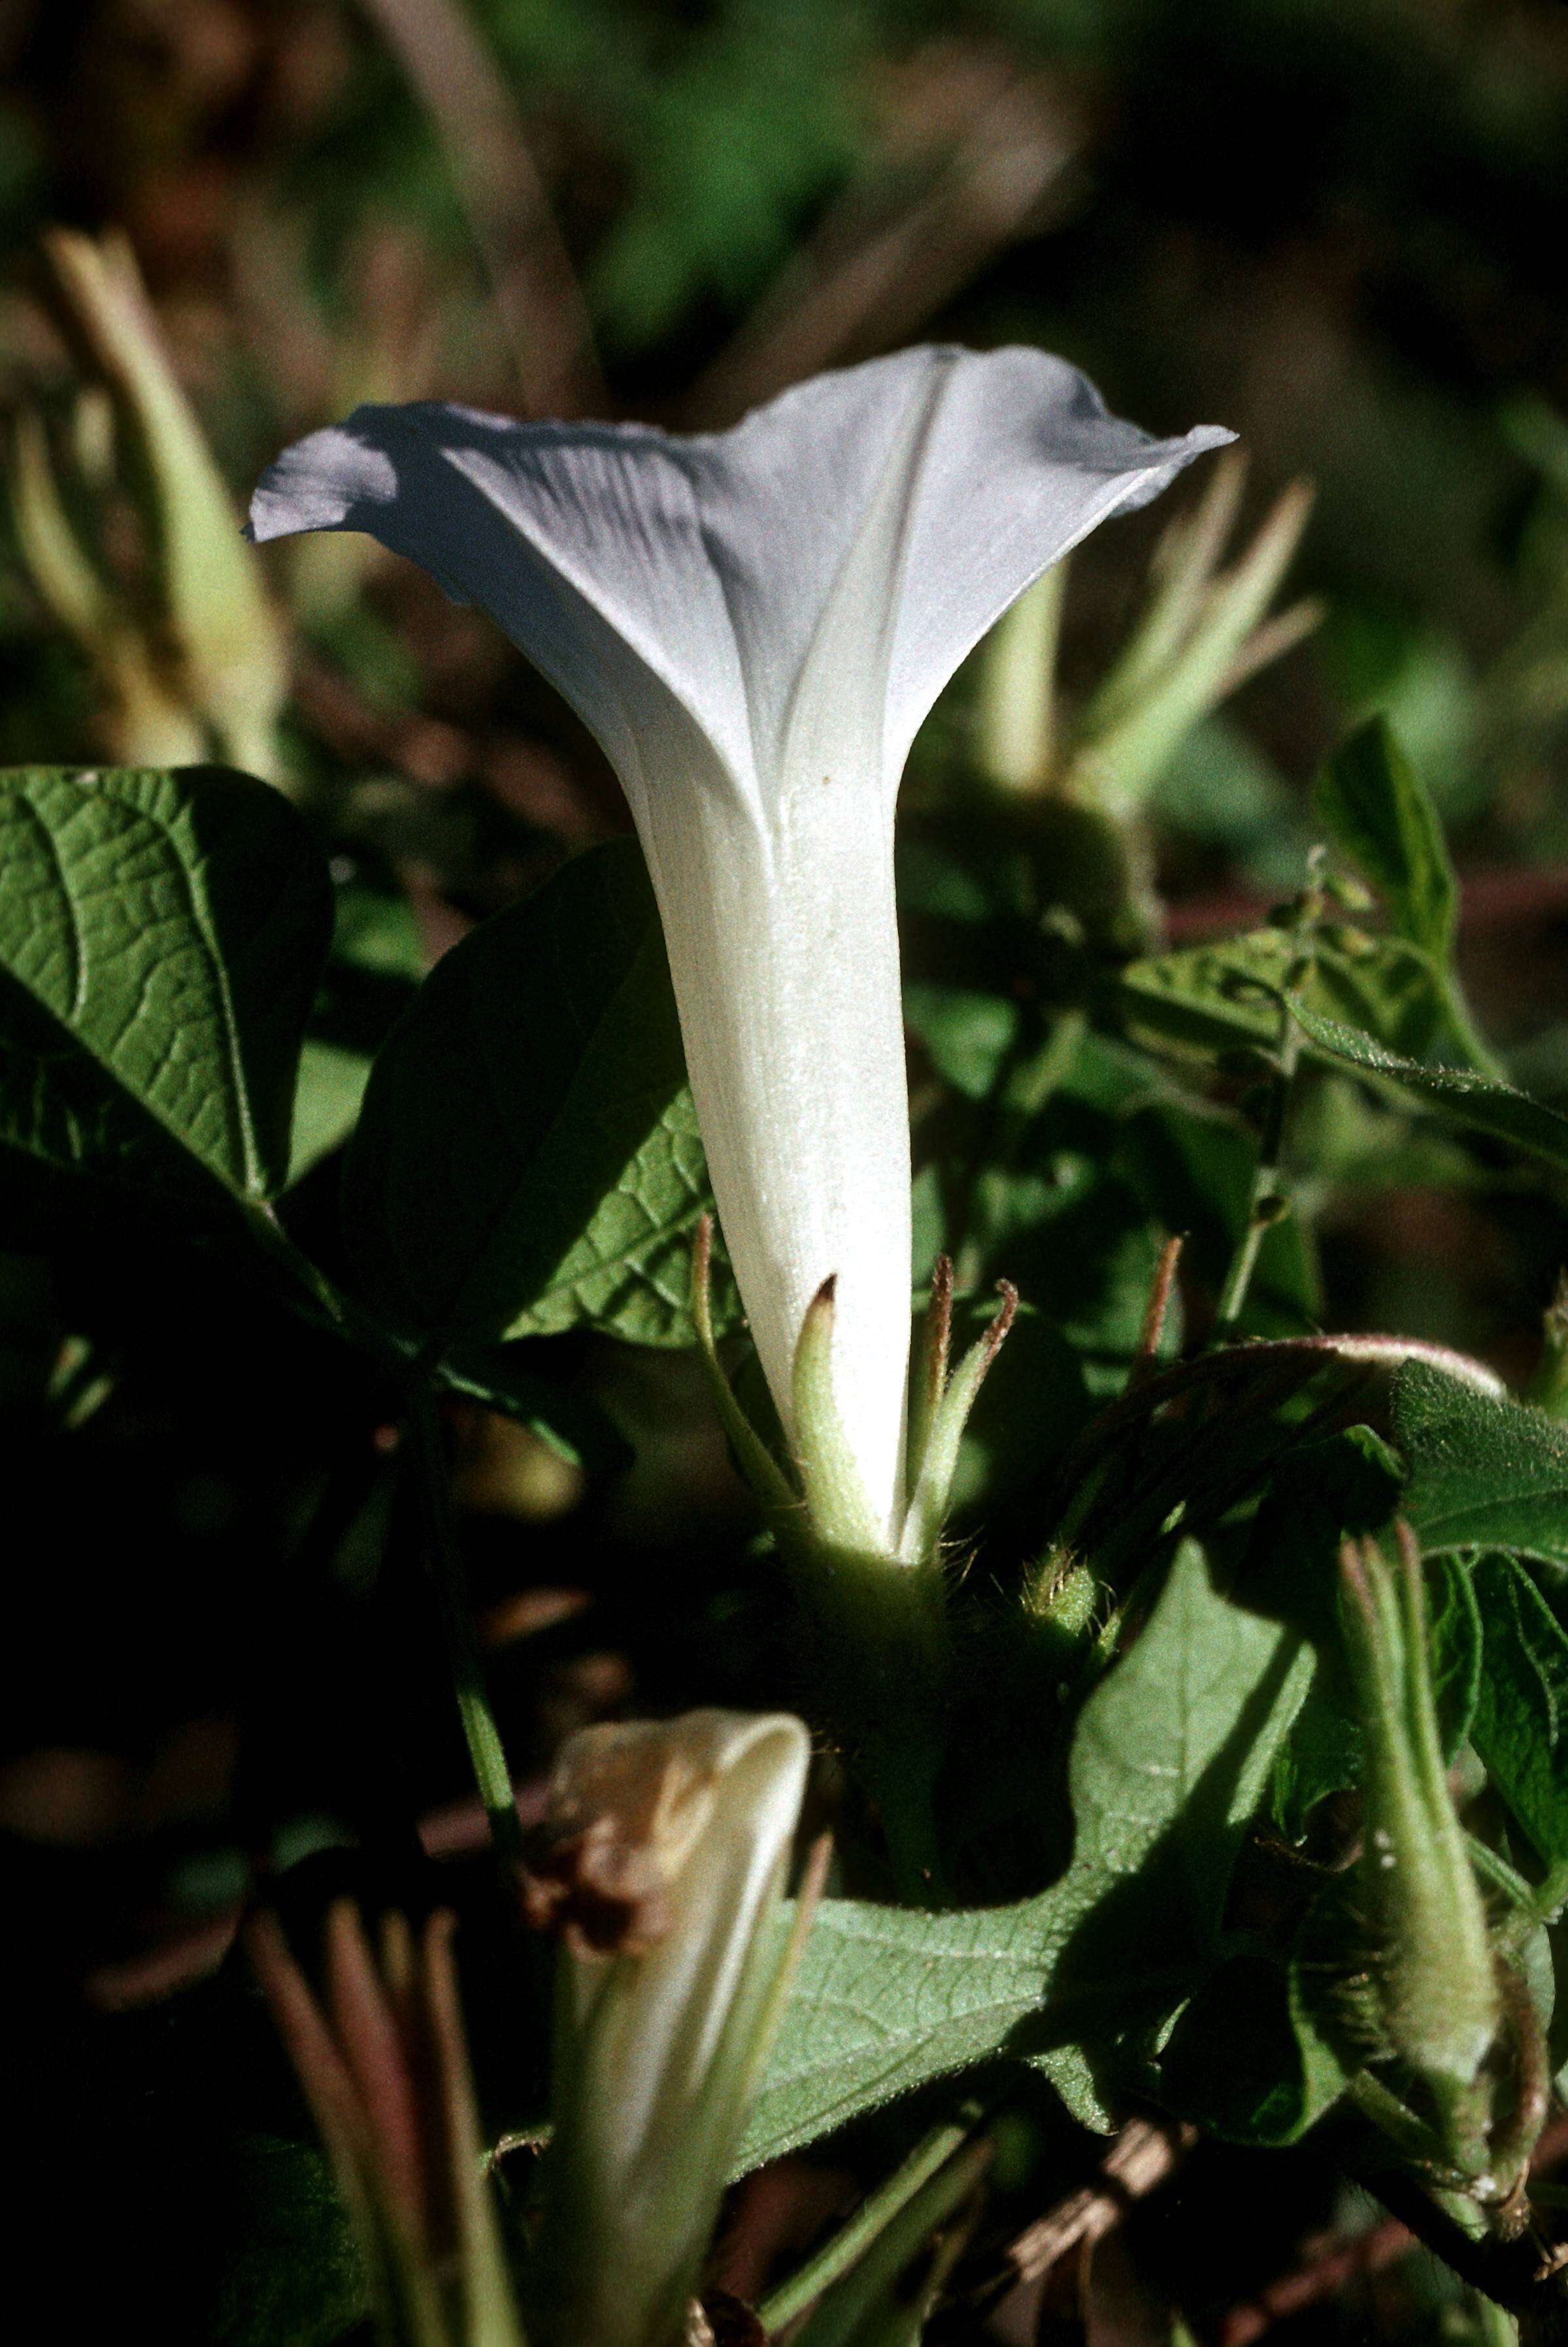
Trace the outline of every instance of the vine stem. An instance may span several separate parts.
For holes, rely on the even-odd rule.
[[[524,1841],[509,1768],[488,1696],[451,1508],[446,1461],[432,1384],[423,1364],[346,1296],[296,1247],[270,1204],[251,1207],[248,1221],[267,1259],[293,1289],[293,1298],[319,1321],[406,1377],[407,1413],[420,1491],[428,1557],[441,1610],[449,1668],[472,1769],[497,1854],[509,1869],[519,1869],[524,1861]]]
[[[1563,2272],[1532,2230],[1511,2241],[1490,2237],[1479,2211],[1450,2193],[1439,2193],[1381,2162],[1353,2157],[1349,2162],[1352,2174],[1439,2259],[1486,2298],[1526,2318],[1536,2340],[1561,2341],[1568,2323],[1568,2290]]]
[[[1291,1013],[1291,999],[1312,967],[1314,929],[1321,909],[1321,897],[1316,887],[1309,887],[1296,923],[1296,951],[1286,978],[1280,1002],[1280,1033],[1248,1204],[1247,1218],[1232,1255],[1219,1300],[1210,1346],[1225,1343],[1235,1334],[1266,1235],[1288,1209],[1288,1201],[1279,1184],[1287,1117],[1302,1049],[1302,1031]]]
[[[512,1778],[485,1682],[483,1660],[474,1624],[451,1506],[446,1461],[433,1392],[428,1382],[419,1378],[409,1385],[409,1419],[425,1517],[429,1560],[441,1609],[450,1672],[476,1785],[484,1807],[497,1856],[510,1868],[521,1868],[525,1857],[523,1831],[515,1799]]]
[[[391,1371],[405,1375],[415,1357],[415,1347],[395,1336],[334,1284],[292,1239],[273,1205],[266,1201],[252,1201],[243,1208],[244,1226],[258,1247],[260,1258],[277,1277],[289,1304],[312,1323],[360,1348]]]
[[[859,2209],[807,2263],[777,2287],[757,2310],[760,2321],[770,2337],[800,2314],[856,2264],[918,2192],[966,2145],[982,2115],[979,2107],[970,2105],[958,2121],[938,2125],[923,2137],[901,2166],[866,2199]]]

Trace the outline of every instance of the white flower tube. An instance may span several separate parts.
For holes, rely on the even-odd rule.
[[[923,347],[804,383],[723,434],[681,439],[642,425],[524,425],[446,405],[368,409],[291,447],[265,475],[251,507],[257,539],[316,528],[364,529],[491,614],[579,712],[617,768],[644,846],[661,910],[692,1082],[721,1219],[764,1368],[789,1433],[794,1348],[813,1295],[835,1275],[832,1382],[847,1447],[890,1542],[898,1532],[910,1310],[909,1148],[892,867],[893,801],[913,734],[957,664],[1017,596],[1103,519],[1154,497],[1191,458],[1233,436],[1210,426],[1163,442],[1110,416],[1084,376],[1040,352]]]

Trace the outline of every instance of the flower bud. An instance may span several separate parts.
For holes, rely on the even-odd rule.
[[[8,485],[17,549],[37,595],[57,626],[74,641],[92,670],[97,702],[96,726],[100,744],[117,763],[174,765],[200,763],[208,749],[202,727],[165,675],[157,647],[125,596],[115,587],[83,545],[67,516],[43,418],[33,407],[23,407],[14,420],[10,439]]]
[[[189,720],[210,732],[224,761],[276,782],[280,773],[276,724],[289,686],[286,635],[267,597],[256,557],[240,537],[238,519],[205,436],[175,374],[128,242],[115,235],[97,242],[76,231],[56,229],[46,238],[46,253],[72,323],[113,395],[141,461],[169,651]]]
[[[798,1940],[788,1932],[782,1893],[809,1758],[806,1730],[795,1717],[701,1710],[669,1723],[593,1727],[569,1739],[558,1763],[527,1886],[530,1919],[560,1932],[551,2141],[540,2168],[538,2229],[529,2282],[528,2332],[537,2347],[678,2347]]]
[[[1379,1937],[1382,2019],[1395,2048],[1429,2086],[1456,2157],[1471,2165],[1475,2127],[1465,2108],[1501,2021],[1500,1995],[1483,1907],[1446,1776],[1431,1681],[1424,1583],[1419,1551],[1408,1526],[1399,1524],[1398,1563],[1391,1568],[1373,1541],[1348,1542],[1340,1553],[1346,1640],[1366,1741],[1364,1869],[1370,1919]]]

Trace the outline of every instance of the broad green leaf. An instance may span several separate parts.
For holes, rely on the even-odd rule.
[[[1114,1005],[1134,1037],[1150,1043],[1213,1053],[1249,1045],[1273,1050],[1280,1040],[1281,1003],[1296,961],[1297,945],[1285,928],[1270,927],[1237,937],[1130,963],[1118,979]],[[1317,1019],[1368,1033],[1406,1056],[1427,1050],[1444,1012],[1430,958],[1401,938],[1377,936],[1351,925],[1327,923],[1317,931],[1310,971],[1292,997]]]
[[[1400,1460],[1369,1426],[1355,1425],[1298,1442],[1275,1467],[1252,1530],[1242,1584],[1255,1603],[1295,1622],[1321,1646],[1337,1651],[1339,1637],[1337,1599],[1338,1550],[1346,1536],[1382,1531],[1399,1502],[1404,1480]]]
[[[1445,969],[1451,956],[1458,919],[1458,887],[1438,811],[1386,722],[1377,718],[1358,730],[1330,759],[1318,778],[1315,804],[1337,846],[1383,897],[1395,929]]]
[[[1568,1637],[1522,1565],[1508,1556],[1487,1555],[1475,1565],[1475,1592],[1484,1629],[1484,1662],[1472,1729],[1473,1740],[1493,1782],[1543,1860],[1553,1863],[1568,1858]]]
[[[1358,1781],[1362,1764],[1361,1736],[1341,1657],[1337,1594],[1338,1551],[1346,1535],[1381,1532],[1398,1506],[1403,1486],[1400,1460],[1370,1428],[1358,1425],[1305,1440],[1277,1463],[1253,1524],[1241,1584],[1259,1604],[1294,1622],[1315,1644],[1317,1657],[1310,1688],[1278,1756],[1270,1786],[1270,1814],[1287,1840],[1300,1840],[1318,1801]]]
[[[1313,1808],[1327,1796],[1359,1784],[1364,1771],[1364,1745],[1354,1696],[1338,1653],[1322,1648],[1312,1686],[1276,1761],[1270,1789],[1271,1815],[1288,1841],[1302,1840]],[[1440,1554],[1429,1563],[1427,1576],[1432,1673],[1444,1758],[1451,1764],[1471,1732],[1482,1682],[1482,1624],[1469,1571],[1458,1558]],[[1322,1561],[1326,1582],[1333,1565],[1330,1558]]]
[[[1568,1118],[1512,1087],[1466,1069],[1420,1063],[1387,1048],[1368,1034],[1347,1026],[1297,997],[1293,999],[1292,1012],[1311,1044],[1330,1060],[1396,1089],[1408,1098],[1436,1110],[1464,1125],[1568,1168]]]
[[[345,1168],[348,1217],[360,1235],[361,1266],[378,1303],[401,1325],[425,1337],[487,1342],[591,1326],[649,1344],[692,1342],[687,1295],[692,1233],[710,1197],[653,894],[638,848],[617,841],[573,859],[533,897],[488,921],[440,961],[377,1058]],[[715,1299],[722,1322],[737,1318],[732,1286],[722,1273]]]
[[[1003,1075],[1023,1024],[1020,1004],[991,993],[911,979],[902,990],[906,1027],[925,1045],[939,1075],[958,1092],[975,1101],[984,1101]]]
[[[1321,1660],[1305,1701],[1278,1757],[1270,1787],[1270,1816],[1286,1840],[1296,1844],[1306,1837],[1312,1813],[1323,1799],[1359,1784],[1365,1765],[1360,1727],[1347,1707],[1351,1698],[1342,1675],[1327,1657]]]
[[[295,1093],[289,1178],[292,1186],[345,1142],[357,1120],[372,1065],[369,1055],[308,1035],[303,1041]]]
[[[1043,1106],[993,1114],[993,1108],[954,1100],[924,1130],[931,1153],[917,1188],[924,1243],[948,1250],[974,1279],[974,1293],[985,1299],[998,1279],[1011,1279],[1026,1303],[1050,1318],[1082,1358],[1091,1392],[1117,1392],[1139,1337],[1163,1243],[1144,1203],[1116,1161],[1129,1120],[1144,1101],[1164,1097],[1167,1082],[1120,1041],[1088,1030]],[[1179,1348],[1182,1317],[1175,1307],[1166,1321],[1166,1346]]]
[[[897,846],[897,891],[905,966],[904,1007],[907,1026],[927,1051],[944,1081],[969,1099],[982,1101],[1004,1074],[1026,1028],[1017,986],[1019,973],[1038,960],[1038,919],[1028,856],[1020,844],[1009,842],[1006,826],[978,826],[970,820],[958,835],[916,818],[900,824]]]
[[[246,776],[216,769],[22,769],[0,776],[0,1140],[53,1165],[187,1195],[213,1180],[242,1201],[268,1199],[286,1182],[295,1083],[302,1033],[327,940],[331,905],[325,868],[301,820],[275,791]]]
[[[290,1182],[297,1181],[347,1139],[357,1119],[374,1056],[425,975],[425,961],[422,940],[408,903],[352,880],[335,892],[333,936],[322,986],[311,1013],[301,1064],[294,1108]]]
[[[1427,1592],[1433,1691],[1445,1758],[1452,1763],[1471,1731],[1479,1699],[1483,1663],[1482,1624],[1471,1572],[1456,1556],[1446,1554],[1431,1559],[1426,1570]]]
[[[1354,1083],[1312,1085],[1296,1094],[1291,1115],[1292,1157],[1337,1191],[1385,1192],[1417,1189],[1475,1189],[1485,1184],[1486,1174],[1464,1138],[1427,1119],[1413,1122],[1404,1103]]]
[[[1090,1403],[1082,1365],[1074,1348],[1056,1325],[1026,1305],[1020,1307],[1006,1344],[987,1378],[965,1429],[949,1504],[955,1518],[977,1517],[993,1510],[1050,1470],[1089,1416]],[[954,1342],[967,1345],[978,1339],[994,1317],[996,1298],[968,1299],[958,1312]]]
[[[1496,1399],[1423,1363],[1408,1363],[1399,1372],[1395,1389],[1395,1430],[1410,1471],[1404,1509],[1428,1553],[1490,1545],[1568,1565],[1568,1428],[1527,1404]]]
[[[931,1155],[917,1186],[922,1241],[952,1254],[984,1297],[1000,1276],[1014,1282],[1025,1301],[1049,1317],[1082,1357],[1091,1391],[1117,1391],[1139,1337],[1163,1243],[1144,1204],[1114,1162],[1129,1114],[1161,1081],[1116,1041],[1088,1032],[1049,1102],[1034,1113],[998,1114],[964,1100],[948,1102],[923,1135]],[[1172,1311],[1167,1339],[1179,1344],[1179,1311]]]
[[[746,2141],[745,2167],[775,2157],[933,2077],[1006,2054],[1038,2060],[1081,2110],[1104,2121],[1100,2073],[1123,2040],[1168,2014],[1205,1967],[1238,1840],[1303,1692],[1307,1666],[1297,1638],[1279,1624],[1243,1610],[1214,1589],[1201,1551],[1189,1542],[1179,1552],[1158,1603],[1138,1639],[1086,1701],[1074,1735],[1068,1778],[1076,1829],[1072,1861],[1059,1881],[1040,1896],[1009,1907],[935,1915],[830,1900],[815,1922]]]
[[[1276,2146],[1296,2141],[1337,2099],[1346,2084],[1346,2071],[1313,2022],[1296,1966],[1250,1950],[1220,1965],[1187,2006],[1159,2061],[1160,2102],[1225,2140],[1251,2145]]]

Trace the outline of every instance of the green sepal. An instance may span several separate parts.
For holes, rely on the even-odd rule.
[[[913,1486],[899,1551],[907,1563],[915,1564],[933,1554],[939,1541],[957,1471],[961,1438],[985,1377],[1011,1327],[1018,1307],[1018,1294],[1009,1283],[1001,1282],[1002,1304],[985,1334],[968,1352],[929,1413],[928,1427],[917,1461],[911,1458]]]

